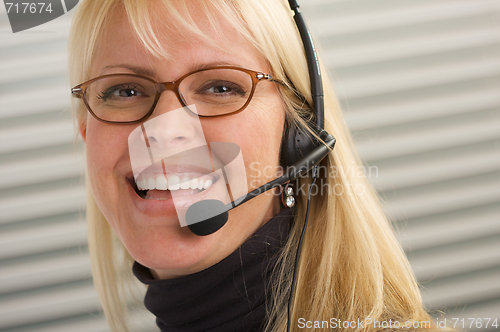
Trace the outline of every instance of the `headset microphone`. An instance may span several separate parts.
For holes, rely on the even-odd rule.
[[[315,166],[333,149],[336,140],[333,136],[323,131],[321,138],[324,142],[292,166],[287,167],[283,175],[269,182],[250,192],[244,196],[226,205],[220,201],[212,199],[199,201],[190,206],[186,213],[186,219],[189,229],[195,234],[201,236],[209,235],[215,232],[225,225],[228,219],[228,211],[273,188],[282,186],[288,182],[306,174]]]
[[[229,210],[224,203],[219,200],[211,199],[207,199],[195,203],[189,207],[186,213],[186,221],[191,232],[199,236],[209,235],[215,232],[224,226],[228,219],[228,212]]]

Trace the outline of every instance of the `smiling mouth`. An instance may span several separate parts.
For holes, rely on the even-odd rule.
[[[149,175],[145,174],[140,174],[135,182],[133,177],[127,179],[139,197],[148,200],[166,200],[171,198],[174,191],[176,197],[183,196],[189,196],[198,194],[208,189],[217,182],[218,178],[212,175],[203,175],[192,173],[175,173],[166,175],[162,174],[153,174]]]

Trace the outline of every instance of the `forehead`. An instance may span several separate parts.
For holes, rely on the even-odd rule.
[[[139,36],[130,22],[124,8],[116,8],[112,13],[106,23],[96,48],[91,67],[91,76],[94,77],[110,73],[129,72],[128,67],[136,67],[141,68],[140,74],[145,74],[154,78],[165,81],[174,80],[187,72],[208,66],[225,65],[232,65],[250,69],[269,72],[267,62],[258,50],[222,16],[215,14],[216,24],[212,24],[204,13],[192,5],[189,13],[195,27],[204,34],[198,34],[186,27],[179,26],[178,20],[173,19],[169,13],[158,12],[157,18],[163,18],[153,22],[153,29],[160,45],[165,50],[161,57],[153,55]]]

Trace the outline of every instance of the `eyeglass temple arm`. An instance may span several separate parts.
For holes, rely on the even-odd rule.
[[[305,22],[299,10],[299,6],[296,0],[289,0],[290,7],[294,12],[294,18],[302,40],[308,65],[311,85],[311,90],[313,101],[313,106],[316,112],[316,117],[318,129],[320,131],[324,129],[324,97],[322,81],[318,58],[317,55],[312,38]]]
[[[81,98],[83,94],[83,89],[79,86],[77,86],[71,89],[72,96],[77,98]]]
[[[280,80],[275,78],[272,76],[268,74],[261,73],[257,73],[256,77],[259,81],[260,80],[264,79],[269,81],[278,83],[286,87],[288,86],[286,83]]]

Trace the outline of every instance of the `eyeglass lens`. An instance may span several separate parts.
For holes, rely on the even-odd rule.
[[[231,69],[211,69],[194,73],[182,79],[178,86],[179,94],[185,105],[195,104],[197,113],[202,116],[212,116],[232,113],[241,109],[247,102],[251,95],[253,84],[252,77],[247,72]],[[103,77],[91,83],[85,90],[85,98],[92,112],[102,120],[117,122],[129,122],[141,119],[150,111],[154,104],[157,94],[157,88],[153,81],[132,75],[122,75],[118,76]]]

